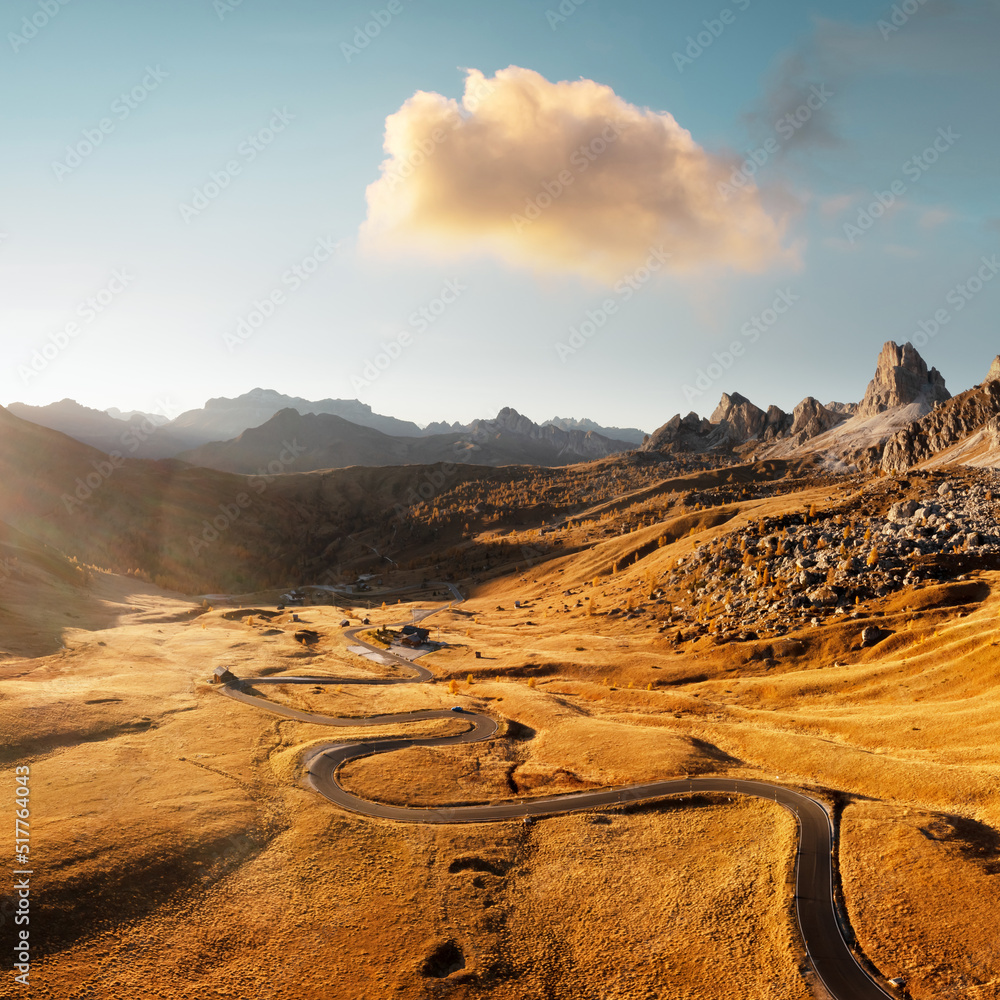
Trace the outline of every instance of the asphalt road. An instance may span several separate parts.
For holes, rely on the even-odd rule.
[[[284,717],[311,723],[342,727],[402,724],[445,718],[462,723],[462,730],[450,736],[384,739],[331,743],[315,747],[304,760],[309,786],[342,808],[369,816],[408,823],[485,823],[555,815],[660,798],[666,796],[710,792],[751,795],[775,801],[795,814],[799,826],[795,904],[801,935],[814,970],[835,1000],[881,1000],[898,995],[884,990],[861,968],[843,937],[833,898],[833,829],[827,810],[820,802],[799,791],[765,782],[717,777],[684,778],[536,798],[427,808],[392,805],[358,797],[345,790],[337,780],[338,769],[347,761],[415,746],[445,746],[489,740],[498,732],[497,721],[479,713],[432,710],[352,718],[335,718],[289,708],[226,685],[220,693]],[[328,676],[251,678],[249,684],[383,684],[422,683],[433,676],[428,669],[357,638],[358,627],[344,633],[356,644],[368,646],[410,672],[409,676],[369,680]],[[419,612],[413,620],[421,620],[440,608]],[[462,599],[455,587],[449,584],[458,601]]]

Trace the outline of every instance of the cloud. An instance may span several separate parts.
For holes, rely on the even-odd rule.
[[[885,81],[939,80],[938,87],[955,80],[979,82],[985,94],[995,84],[996,40],[1000,26],[1000,7],[995,0],[923,0],[918,4],[886,4],[884,11],[858,21],[814,17],[812,30],[800,38],[778,60],[767,75],[763,92],[742,115],[754,144],[778,136],[778,159],[799,155],[814,178],[827,170],[828,152],[849,152],[854,143],[843,133],[848,111],[860,99],[871,105],[887,90]],[[818,88],[832,96],[808,117],[801,107]],[[884,110],[891,125],[897,111],[888,105]],[[991,125],[996,115],[988,110],[982,118]]]
[[[955,213],[948,209],[938,207],[924,210],[921,214],[918,221],[921,228],[928,229],[935,229],[944,224],[950,221],[955,217]]]
[[[886,255],[907,259],[912,259],[920,256],[920,252],[914,247],[893,243],[883,245],[882,250]]]
[[[817,73],[817,60],[799,50],[786,55],[772,74],[760,102],[744,115],[752,134],[759,139],[777,136],[781,140],[779,152],[782,156],[790,149],[798,150],[807,147],[832,148],[844,144],[837,130],[836,100],[840,84],[831,89],[828,82],[836,75],[829,71]]]
[[[795,252],[782,247],[784,223],[766,208],[754,183],[724,192],[736,165],[733,158],[705,151],[669,113],[637,108],[593,80],[551,83],[535,71],[512,66],[487,79],[479,70],[468,70],[462,104],[436,93],[418,92],[387,119],[381,177],[367,188],[368,215],[361,231],[362,244],[369,249],[456,256],[473,250],[493,254],[510,264],[545,271],[576,273],[611,282],[646,259],[653,247],[670,254],[669,269],[683,272],[715,265],[759,273],[774,262],[795,262]]]
[[[819,206],[822,214],[827,217],[835,216],[854,206],[858,200],[856,195],[846,194],[831,196],[822,199]]]

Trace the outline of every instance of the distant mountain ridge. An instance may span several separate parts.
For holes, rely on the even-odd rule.
[[[627,442],[613,441],[591,432],[562,430],[549,426],[540,426],[510,408],[502,409],[495,419],[474,421],[468,428],[414,438],[387,435],[373,428],[363,428],[333,414],[302,414],[288,407],[258,427],[248,429],[232,440],[207,444],[176,456],[182,461],[224,472],[252,474],[267,470],[282,452],[295,451],[287,471],[301,472],[357,466],[397,466],[417,464],[458,463],[489,466],[510,465],[564,465],[612,455],[631,448]]]
[[[565,431],[579,430],[586,431],[592,431],[605,437],[628,442],[637,446],[642,445],[649,435],[643,431],[637,428],[604,427],[589,419],[562,418],[557,416],[542,422],[543,426],[550,425]]]
[[[112,413],[83,406],[69,398],[44,406],[33,406],[19,402],[11,403],[7,408],[9,413],[38,425],[66,435],[108,454],[118,453],[125,457],[157,459],[166,458],[200,443],[198,438],[164,423],[157,426],[155,416],[134,411],[117,417]]]
[[[416,423],[374,413],[369,405],[356,400],[330,399],[315,401],[285,395],[273,390],[258,388],[234,398],[221,397],[209,399],[203,408],[189,410],[179,415],[169,426],[185,433],[203,443],[228,440],[236,437],[248,429],[262,425],[280,411],[291,408],[302,414],[332,414],[359,426],[368,427],[390,435],[419,437],[424,433]]]
[[[41,407],[12,402],[8,411],[32,422],[67,435],[107,453],[119,453],[126,457],[158,459],[185,456],[207,445],[235,441],[247,431],[264,426],[278,414],[290,409],[300,415],[330,415],[356,428],[353,433],[336,421],[307,424],[311,434],[325,426],[333,436],[324,448],[331,468],[346,465],[411,464],[426,455],[437,454],[446,446],[440,441],[424,447],[413,443],[419,439],[447,436],[467,459],[481,447],[482,436],[511,435],[525,439],[520,443],[496,440],[486,451],[485,464],[557,464],[603,457],[638,446],[645,436],[636,429],[628,429],[619,437],[606,433],[592,420],[564,421],[564,428],[551,421],[540,426],[507,407],[493,419],[479,419],[467,424],[438,422],[423,428],[411,421],[375,413],[370,406],[357,400],[329,399],[313,401],[258,387],[237,397],[215,397],[169,421],[161,415],[110,408],[101,412],[68,399]],[[361,433],[364,428],[392,438],[411,439],[410,447]],[[317,440],[311,452],[317,463],[324,446]],[[225,449],[213,448],[203,454],[221,457]],[[371,453],[364,453],[361,442],[367,442]],[[230,450],[238,453],[245,444]]]

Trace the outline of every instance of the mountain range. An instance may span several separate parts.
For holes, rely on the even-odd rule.
[[[393,559],[435,542],[437,526],[412,515],[430,495],[429,510],[457,504],[465,521],[493,509],[515,524],[520,510],[533,509],[556,470],[537,466],[575,465],[562,480],[580,503],[596,497],[614,504],[620,472],[640,467],[649,490],[684,481],[685,462],[701,469],[732,467],[763,469],[823,468],[828,472],[896,473],[954,463],[1000,468],[1000,357],[996,358],[981,384],[951,397],[941,376],[910,346],[884,345],[865,395],[858,404],[822,404],[808,396],[788,414],[777,407],[759,408],[737,392],[726,393],[710,419],[677,415],[652,435],[640,451],[591,431],[536,424],[510,408],[452,433],[416,436],[388,435],[329,413],[306,413],[288,407],[229,441],[199,445],[176,458],[152,460],[86,444],[0,407],[0,535],[10,527],[8,561],[20,552],[38,563],[19,533],[52,554],[59,572],[74,574],[55,557],[60,554],[122,573],[137,569],[163,585],[194,594],[213,587],[238,592],[297,579],[316,578],[341,563],[354,566],[358,558],[381,559],[354,538],[360,531],[393,548]],[[157,428],[140,413],[125,420],[103,414],[128,433],[152,427],[150,441],[163,432],[182,433],[173,423]],[[54,410],[88,418],[91,433],[109,426],[99,413],[64,401]]]
[[[357,466],[395,466],[444,462],[487,466],[518,465],[558,466],[606,457],[631,449],[629,442],[613,441],[591,431],[573,430],[565,431],[551,425],[539,426],[510,408],[503,408],[494,420],[479,420],[464,428],[417,438],[388,435],[369,427],[361,427],[333,414],[302,414],[290,408],[280,411],[259,427],[250,428],[232,440],[208,444],[177,456],[181,461],[222,471],[250,474],[268,469],[290,445],[296,454],[292,463],[296,472]]]
[[[126,457],[158,459],[175,457],[221,469],[255,469],[273,460],[270,440],[279,426],[283,435],[297,432],[310,441],[300,469],[330,468],[357,465],[413,464],[429,461],[471,461],[487,465],[518,464],[559,465],[611,455],[640,445],[646,435],[632,427],[618,435],[590,420],[555,419],[540,426],[506,407],[495,418],[477,420],[467,424],[438,422],[421,429],[416,423],[373,412],[370,406],[357,400],[328,399],[312,401],[257,387],[241,396],[212,398],[201,408],[188,410],[171,420],[159,414],[91,409],[68,398],[42,407],[13,402],[6,409],[16,416],[67,435],[107,453],[117,452]],[[324,418],[296,422],[290,415]],[[245,431],[261,430],[243,441]],[[250,454],[259,445],[259,454]]]
[[[821,402],[808,395],[789,413],[772,404],[763,410],[737,391],[725,392],[710,417],[677,414],[648,436],[636,428],[607,428],[587,419],[554,418],[541,425],[506,407],[494,417],[465,424],[438,422],[423,428],[412,422],[378,414],[358,400],[307,400],[260,388],[234,398],[218,397],[169,421],[161,415],[89,409],[68,398],[41,408],[13,402],[8,413],[67,435],[102,452],[127,458],[175,459],[188,464],[237,474],[443,463],[488,466],[560,466],[609,457],[634,450],[661,456],[699,455],[724,460],[818,457],[830,471],[867,470],[897,471],[947,451],[989,465],[1000,444],[1000,360],[994,362],[982,384],[953,399],[940,372],[928,366],[912,344],[885,343],[863,398],[858,403]]]
[[[773,404],[765,411],[738,393],[725,393],[710,418],[677,414],[649,436],[641,450],[669,454],[731,455],[759,459],[817,456],[831,471],[874,470],[899,471],[956,445],[969,435],[982,432],[975,448],[980,464],[1000,463],[1000,450],[994,454],[985,445],[989,422],[1000,413],[991,384],[1000,377],[1000,359],[994,361],[983,384],[953,399],[940,372],[928,366],[912,343],[900,344],[885,342],[878,357],[875,372],[860,403],[822,403],[808,395],[789,414]]]

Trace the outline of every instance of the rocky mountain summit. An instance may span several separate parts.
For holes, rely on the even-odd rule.
[[[914,403],[923,403],[931,407],[951,398],[943,378],[936,368],[929,369],[917,350],[909,342],[901,346],[887,341],[880,352],[874,377],[868,386],[857,411],[857,416],[863,418],[874,416],[893,408]]]
[[[720,402],[709,418],[705,419],[692,412],[685,417],[677,415],[652,434],[642,450],[679,453],[724,450],[742,450],[745,445],[771,445],[783,440],[798,445],[846,420],[850,411],[842,404],[823,405],[813,397],[804,398],[790,414],[772,404],[765,412],[739,393],[723,393]]]

